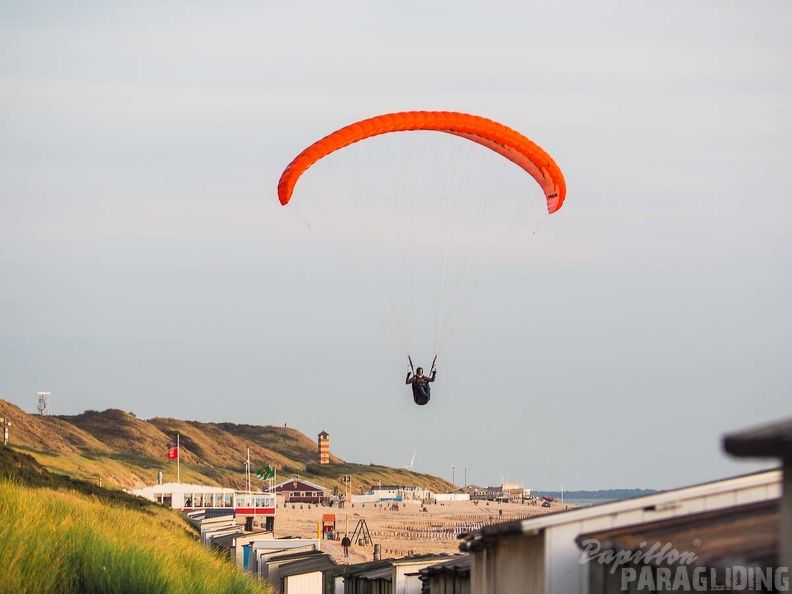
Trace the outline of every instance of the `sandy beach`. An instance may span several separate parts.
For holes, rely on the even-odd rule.
[[[542,507],[540,502],[527,503],[465,502],[450,502],[422,505],[419,501],[399,502],[398,509],[390,502],[348,505],[343,509],[304,504],[280,504],[277,510],[275,529],[276,538],[291,537],[315,538],[324,514],[335,514],[336,540],[322,539],[322,549],[340,563],[359,563],[373,558],[373,544],[379,544],[382,558],[396,558],[416,554],[445,553],[459,553],[458,535],[490,524],[554,513],[572,507],[555,502],[548,508]],[[346,532],[351,537],[363,519],[372,538],[368,545],[356,535],[348,557],[344,557],[340,541]]]

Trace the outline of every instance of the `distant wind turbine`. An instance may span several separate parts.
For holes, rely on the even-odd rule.
[[[411,461],[409,466],[404,467],[402,468],[406,469],[410,471],[413,471],[414,464],[415,458],[417,451],[414,451]]]

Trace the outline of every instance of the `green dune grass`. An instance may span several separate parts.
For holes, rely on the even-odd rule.
[[[226,558],[203,547],[194,532],[178,513],[154,506],[134,507],[70,490],[29,487],[7,477],[0,479],[0,565],[3,569],[0,592],[40,593],[49,592],[84,594],[141,593],[272,593],[269,586],[241,572]]]

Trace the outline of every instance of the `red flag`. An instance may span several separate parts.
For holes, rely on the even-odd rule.
[[[178,452],[178,448],[176,447],[172,447],[174,448],[169,449],[167,453],[168,460],[169,459],[177,459],[179,455]]]

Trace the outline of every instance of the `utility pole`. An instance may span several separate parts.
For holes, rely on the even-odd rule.
[[[6,446],[8,445],[9,433],[9,428],[12,423],[5,418],[0,418],[0,423],[2,423],[3,429],[3,445]]]
[[[451,466],[452,474],[452,484],[455,489],[455,465],[453,465]]]
[[[467,470],[468,470],[465,466],[464,473],[464,485],[466,488],[467,484]]]

